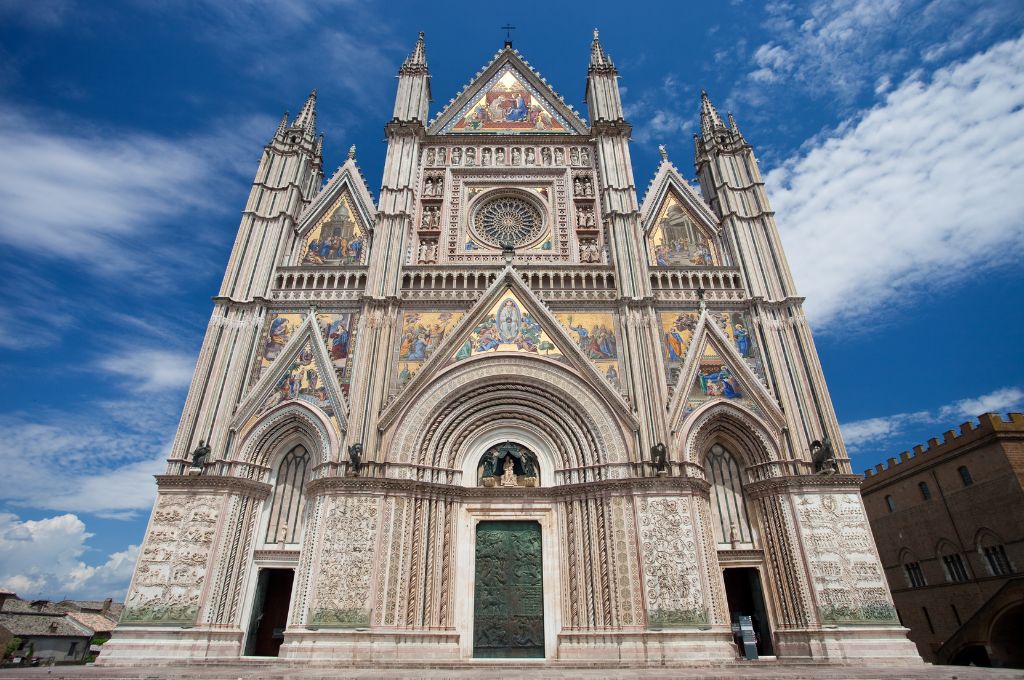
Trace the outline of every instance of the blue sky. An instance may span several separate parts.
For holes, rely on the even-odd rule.
[[[0,317],[0,433],[0,583],[24,596],[123,597],[154,496],[153,474],[161,471],[258,156],[284,110],[295,112],[311,89],[319,89],[319,123],[325,133],[328,176],[353,142],[372,190],[377,190],[384,157],[383,126],[391,112],[395,72],[421,29],[426,32],[435,114],[502,45],[504,23],[515,24],[514,44],[569,102],[581,109],[591,31],[596,25],[619,70],[627,119],[634,125],[633,162],[641,195],[655,169],[659,142],[690,177],[700,88],[706,88],[721,111],[732,110],[760,161],[856,470],[861,470],[985,411],[1020,410],[1024,404],[1024,362],[1020,361],[1024,233],[1024,6],[1017,0],[862,0],[701,3],[518,3],[506,9],[439,3],[278,0],[0,0],[0,258],[6,274]]]

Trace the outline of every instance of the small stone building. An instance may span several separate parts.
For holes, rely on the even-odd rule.
[[[15,655],[28,655],[56,663],[78,663],[85,660],[94,631],[84,624],[70,618],[62,608],[45,601],[29,601],[16,598],[9,598],[4,600],[0,609],[0,626],[21,640],[21,645]]]
[[[965,422],[958,433],[948,430],[941,441],[932,437],[927,448],[921,445],[866,472],[861,494],[900,618],[925,661],[1024,668],[1024,448],[1024,414],[1010,413],[1007,421],[994,414],[980,415],[980,426]]]

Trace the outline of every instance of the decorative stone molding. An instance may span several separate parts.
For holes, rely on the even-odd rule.
[[[683,497],[650,497],[639,500],[639,526],[649,628],[656,628],[703,625],[708,623],[708,614],[701,583],[697,541],[690,512],[690,500]]]
[[[548,487],[476,487],[426,482],[407,478],[373,477],[324,477],[308,482],[304,491],[310,497],[349,494],[401,494],[410,496],[437,497],[466,500],[504,500],[508,499],[549,501],[612,495],[631,495],[641,493],[658,493],[691,494],[707,497],[710,492],[710,485],[704,480],[691,477],[632,477],[592,481]]]
[[[792,493],[798,492],[805,493],[820,493],[827,494],[839,491],[858,490],[862,482],[860,475],[846,474],[824,475],[814,474],[781,477],[776,477],[753,482],[744,486],[744,491],[750,499],[754,499],[768,495]]]
[[[268,484],[250,479],[228,476],[203,475],[199,476],[171,475],[156,475],[157,484],[160,491],[182,491],[190,493],[197,493],[221,491],[247,496],[260,500],[264,499],[270,494],[272,487]]]

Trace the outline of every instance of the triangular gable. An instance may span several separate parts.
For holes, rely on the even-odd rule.
[[[668,160],[663,159],[651,189],[645,197],[641,211],[641,222],[646,239],[649,266],[713,266],[722,264],[718,223],[708,208]]]
[[[496,54],[494,59],[449,104],[430,125],[429,134],[588,134],[585,123],[528,63],[514,49],[506,48]]]
[[[368,247],[372,239],[375,211],[372,198],[354,159],[350,157],[335,173],[302,214],[295,228],[298,241],[295,263],[306,265],[331,264],[364,264],[368,259]]]
[[[240,429],[263,414],[281,404],[292,401],[301,401],[320,409],[341,431],[346,429],[347,411],[343,394],[336,375],[334,363],[324,343],[321,327],[322,321],[311,311],[292,335],[268,369],[264,371],[249,395],[241,404],[232,423],[232,429]]]
[[[661,212],[668,193],[674,191],[677,199],[681,202],[691,216],[710,234],[718,234],[720,230],[719,223],[711,209],[697,192],[670,161],[663,159],[645,195],[640,208],[642,226],[645,234],[649,234],[656,218]]]
[[[722,331],[709,312],[705,310],[699,316],[669,408],[669,422],[673,424],[673,430],[691,413],[705,404],[717,400],[728,401],[741,406],[780,429],[784,423],[784,418],[775,400],[762,383],[760,377],[755,373]]]
[[[320,333],[321,342],[330,359],[338,383],[342,390],[343,396],[347,396],[356,344],[355,331],[357,327],[358,314],[353,312],[317,312],[315,317]],[[258,339],[249,384],[255,384],[279,357],[305,323],[308,312],[277,310],[269,312]]]
[[[405,394],[386,408],[381,417],[381,426],[387,426],[416,395],[428,388],[432,377],[446,368],[479,355],[525,353],[558,361],[570,367],[598,392],[628,426],[635,429],[637,425],[629,407],[617,390],[618,370],[617,358],[613,375],[602,374],[593,361],[581,352],[579,341],[570,336],[562,324],[533,294],[511,267],[507,268],[475,305],[447,335],[408,383]]]

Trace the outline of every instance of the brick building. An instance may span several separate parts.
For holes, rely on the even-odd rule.
[[[979,426],[964,422],[959,433],[947,430],[941,442],[935,437],[927,443],[866,471],[861,493],[899,615],[925,661],[1024,668],[1024,467],[1024,414],[1010,413],[1007,421],[994,414],[982,414]]]

